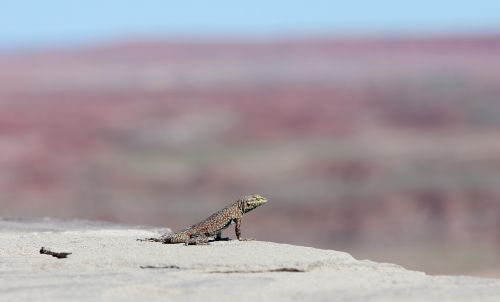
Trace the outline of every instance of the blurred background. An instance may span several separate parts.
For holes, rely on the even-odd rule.
[[[269,198],[270,202],[244,218],[243,235],[260,239],[347,251],[359,258],[390,262],[435,274],[468,274],[500,277],[500,3],[496,1],[323,1],[96,1],[46,1],[4,1],[0,13],[0,216],[74,218],[169,227],[176,230],[196,222],[245,194],[259,193]]]

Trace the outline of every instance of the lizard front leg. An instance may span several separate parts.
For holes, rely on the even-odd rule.
[[[236,218],[235,221],[235,230],[236,236],[239,241],[248,241],[253,240],[255,239],[247,238],[242,238],[241,235],[241,218]]]

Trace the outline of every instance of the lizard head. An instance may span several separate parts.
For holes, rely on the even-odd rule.
[[[264,197],[260,195],[256,194],[253,195],[244,197],[239,200],[241,206],[242,212],[246,213],[266,203],[267,199]]]

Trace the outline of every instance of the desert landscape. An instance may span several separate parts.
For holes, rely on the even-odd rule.
[[[244,218],[243,234],[263,240],[345,251],[357,258],[395,263],[432,274],[465,274],[500,277],[500,82],[500,35],[397,38],[343,38],[187,41],[181,40],[135,40],[24,51],[3,51],[0,55],[0,217],[42,217],[87,219],[179,229],[196,222],[245,194],[259,193],[269,198],[269,204]]]

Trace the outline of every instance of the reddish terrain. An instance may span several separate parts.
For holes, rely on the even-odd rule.
[[[245,219],[243,232],[258,239],[344,249],[358,256],[401,263],[412,268],[441,273],[470,273],[497,275],[500,266],[500,124],[500,36],[442,38],[260,41],[172,42],[142,41],[72,49],[33,51],[0,55],[0,216],[46,216],[96,219],[183,228],[242,194],[259,193],[270,198],[270,203]]]

